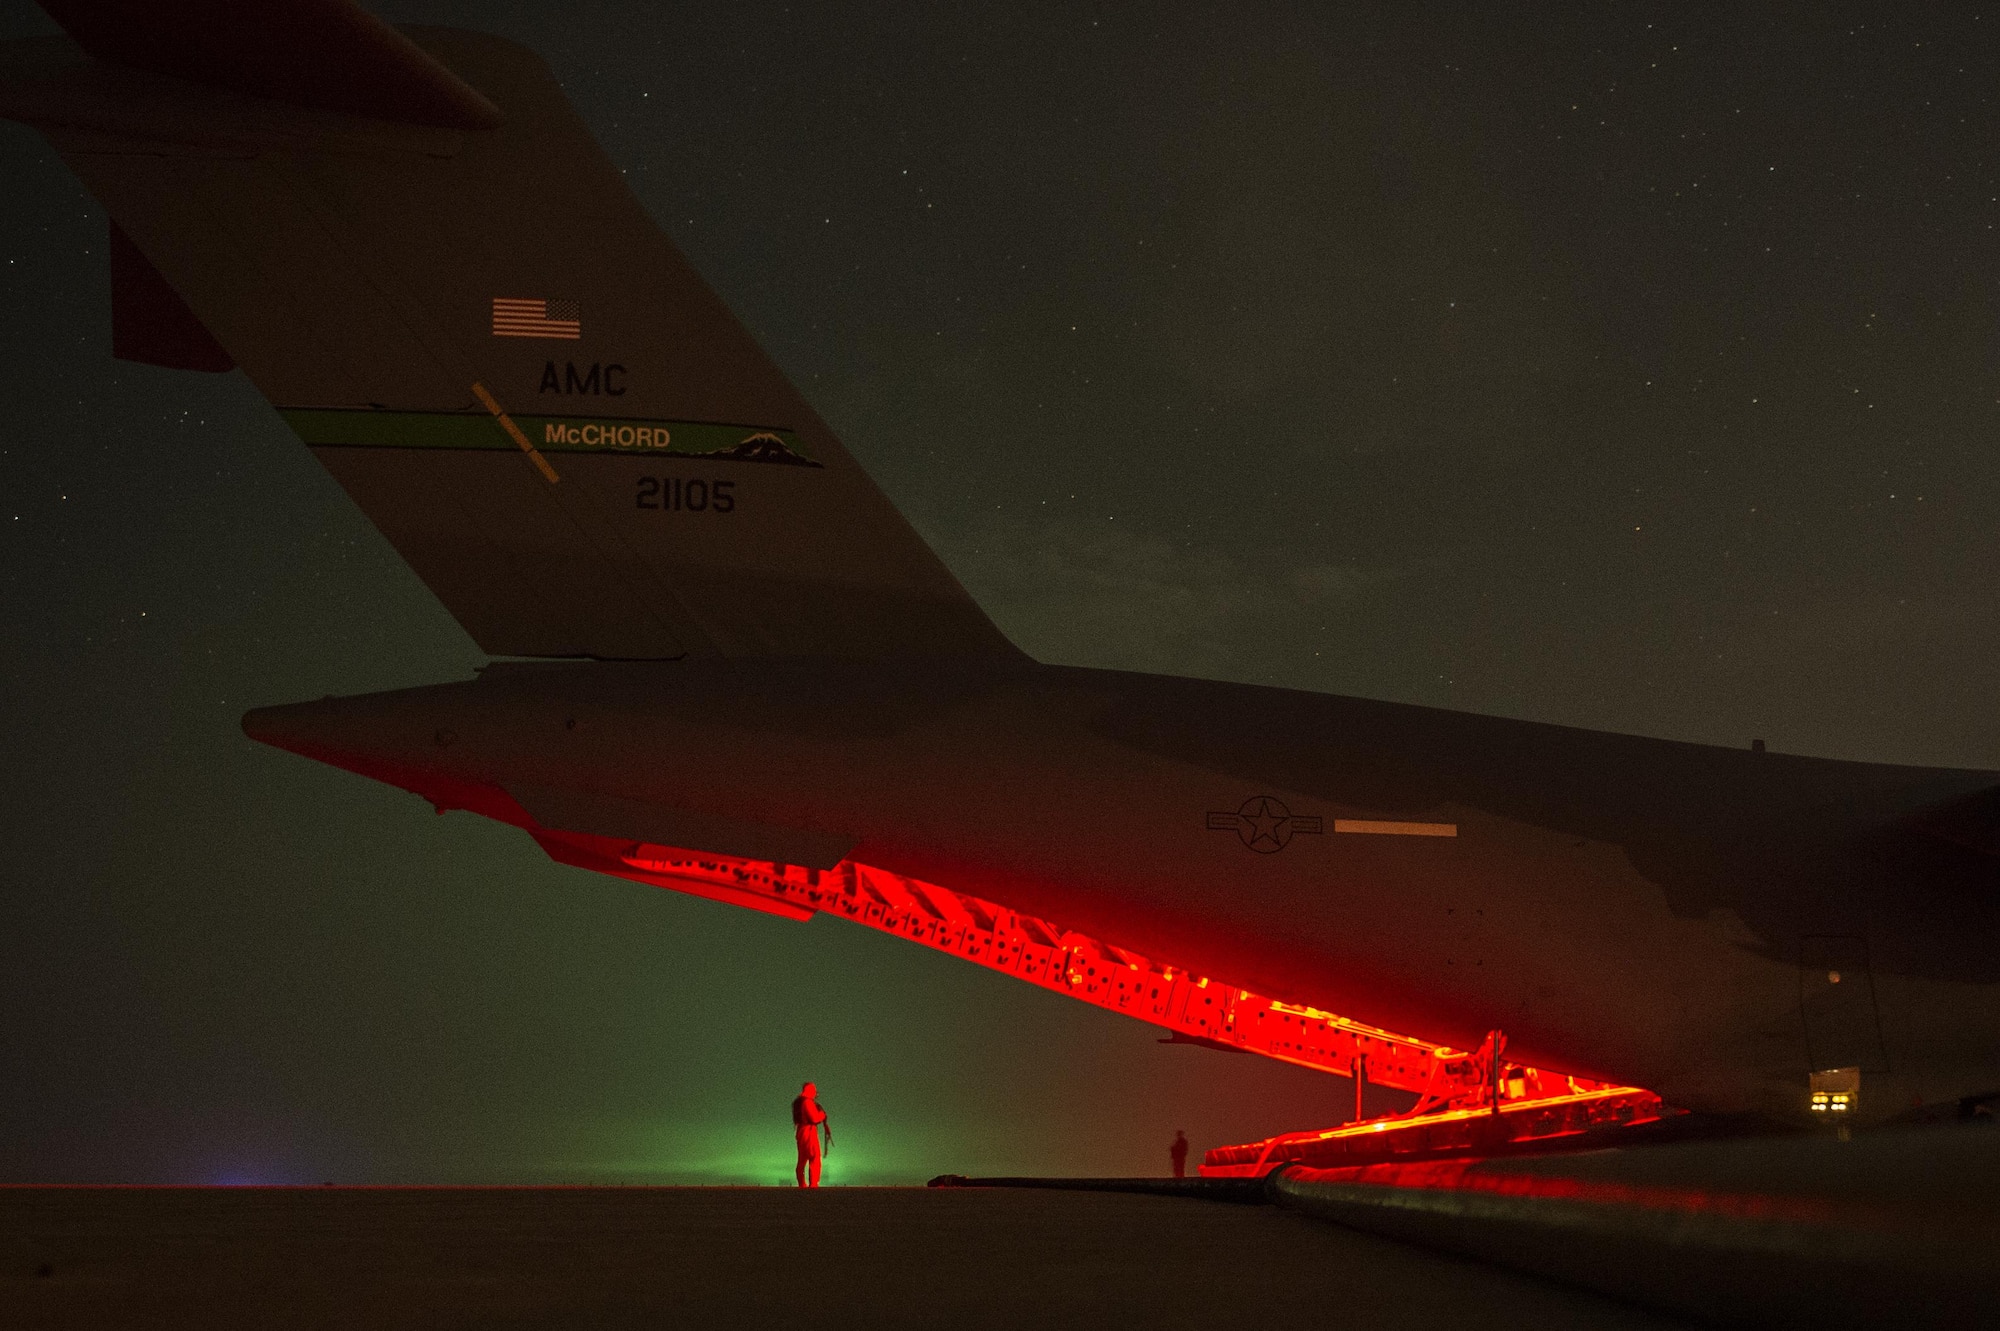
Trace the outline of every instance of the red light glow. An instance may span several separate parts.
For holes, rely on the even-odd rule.
[[[1481,1155],[1500,1150],[1552,1144],[1560,1139],[1656,1122],[1671,1113],[1656,1094],[1633,1087],[1601,1087],[1589,1090],[1446,1109],[1349,1124],[1321,1131],[1286,1134],[1257,1143],[1216,1148],[1207,1153],[1199,1173],[1204,1177],[1257,1177],[1289,1163],[1351,1175],[1354,1166],[1409,1155]]]
[[[1496,1032],[1472,1054],[1306,1006],[1284,1003],[978,898],[847,860],[827,871],[537,829],[543,848],[562,862],[797,919],[832,914],[1166,1029],[1182,1039],[1250,1052],[1339,1075],[1354,1076],[1359,1065],[1368,1081],[1419,1094],[1418,1106],[1405,1115],[1209,1151],[1203,1176],[1258,1174],[1287,1163],[1334,1165],[1413,1152],[1476,1151],[1655,1121],[1669,1112],[1651,1092],[1556,1074],[1506,1061],[1504,1037]]]

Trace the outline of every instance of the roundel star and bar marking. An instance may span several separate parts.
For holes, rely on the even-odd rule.
[[[1235,831],[1245,847],[1259,854],[1273,854],[1284,849],[1296,834],[1320,835],[1328,829],[1320,816],[1292,814],[1285,803],[1273,795],[1254,795],[1244,800],[1235,811],[1209,811],[1206,816],[1206,828],[1212,831]],[[1332,831],[1337,834],[1383,835],[1456,838],[1459,832],[1457,823],[1356,819],[1333,819]]]
[[[1322,834],[1324,820],[1317,816],[1293,815],[1282,801],[1270,795],[1254,795],[1243,801],[1236,811],[1212,811],[1207,814],[1207,829],[1235,831],[1244,845],[1255,853],[1270,854],[1283,850],[1295,834]]]

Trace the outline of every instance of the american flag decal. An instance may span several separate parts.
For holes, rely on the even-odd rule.
[[[578,340],[581,335],[580,307],[578,302],[540,299],[497,298],[492,299],[492,335],[496,337],[515,337]]]

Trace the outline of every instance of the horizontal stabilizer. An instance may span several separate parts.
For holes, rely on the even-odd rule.
[[[501,121],[497,107],[396,30],[346,0],[41,0],[42,6],[87,53],[106,62],[298,105],[381,119],[458,129],[491,129]]]
[[[217,373],[234,369],[233,360],[169,284],[114,222],[109,229],[109,257],[112,292],[112,350],[117,359],[163,367]]]

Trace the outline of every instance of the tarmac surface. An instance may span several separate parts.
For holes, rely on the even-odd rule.
[[[1367,1328],[1653,1328],[1686,1325],[1579,1290],[1360,1233],[1273,1207],[1132,1194],[999,1189],[187,1188],[0,1187],[0,1322],[9,1328],[464,1327],[593,1329],[759,1325],[800,1318],[824,1326],[934,1327]]]

